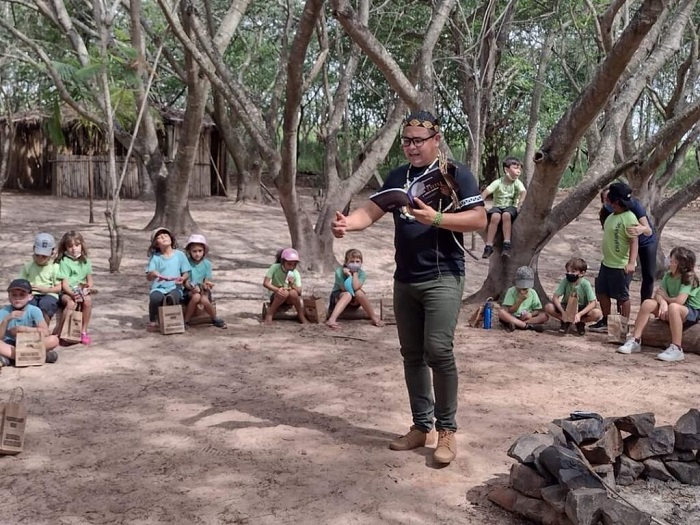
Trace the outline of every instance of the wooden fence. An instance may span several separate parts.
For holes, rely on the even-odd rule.
[[[58,155],[52,162],[52,194],[57,196],[87,198],[91,195],[96,199],[106,199],[111,192],[111,186],[108,173],[108,167],[109,158],[105,156]],[[190,187],[189,196],[194,198],[211,196],[211,167],[209,163],[196,163],[190,181]],[[135,160],[131,158],[120,192],[120,197],[128,199],[137,198],[140,192],[139,185],[140,170],[144,170]],[[123,159],[117,158],[116,162],[117,178],[121,176],[124,163]],[[141,176],[147,176],[144,172]]]

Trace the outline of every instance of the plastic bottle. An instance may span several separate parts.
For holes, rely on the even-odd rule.
[[[483,329],[491,329],[492,325],[492,308],[491,297],[485,303],[484,307],[483,316]]]

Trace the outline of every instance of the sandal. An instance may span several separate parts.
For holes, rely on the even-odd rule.
[[[227,329],[227,326],[223,319],[219,318],[212,319],[212,323],[215,327],[223,329]]]

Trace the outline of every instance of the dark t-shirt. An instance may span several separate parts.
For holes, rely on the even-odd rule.
[[[463,251],[456,241],[463,246],[464,242],[462,233],[454,232],[444,229],[422,224],[402,214],[400,210],[395,210],[393,214],[395,226],[395,252],[396,270],[394,276],[396,280],[406,283],[424,282],[434,278],[441,274],[464,275],[465,268]],[[484,205],[476,180],[467,167],[453,162],[456,167],[454,176],[458,186],[459,211],[464,211]],[[406,183],[423,174],[427,167],[414,167],[406,164],[391,171],[381,190],[392,188],[404,188]]]

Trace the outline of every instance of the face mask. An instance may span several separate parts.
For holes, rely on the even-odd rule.
[[[360,270],[362,266],[362,264],[361,263],[357,263],[349,262],[351,263],[347,263],[346,266],[351,272],[356,272]]]
[[[607,212],[612,213],[613,211],[612,205],[607,203],[603,205],[605,206],[604,207]]]
[[[566,278],[568,282],[573,283],[579,278],[579,275],[577,274],[570,273],[566,273]]]

